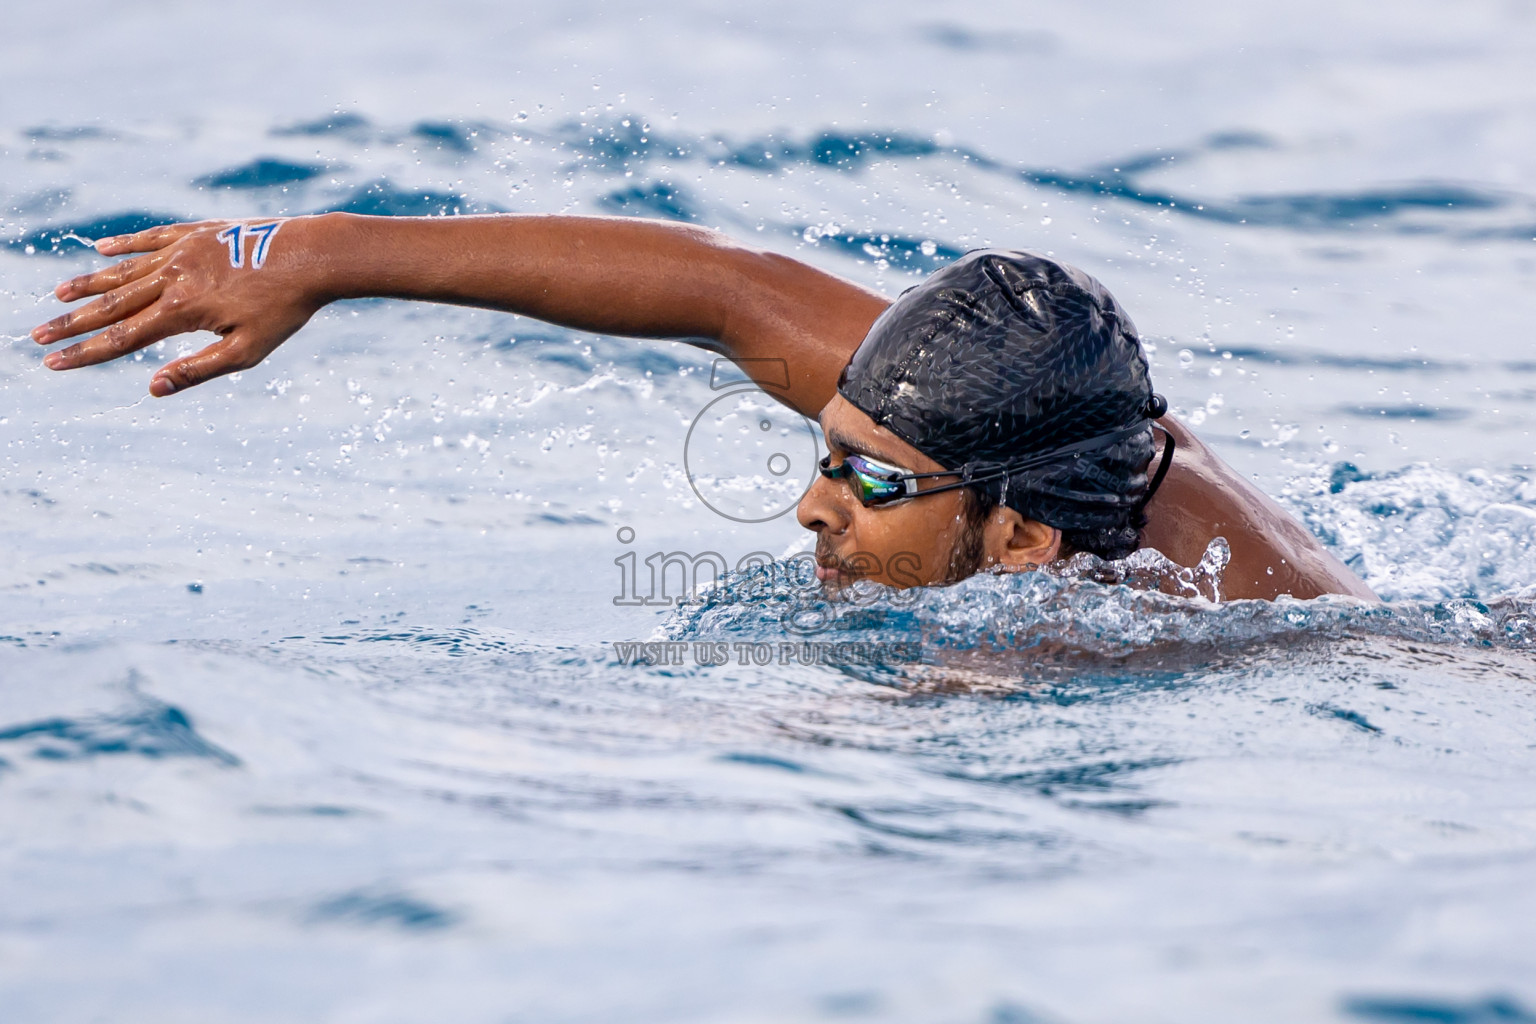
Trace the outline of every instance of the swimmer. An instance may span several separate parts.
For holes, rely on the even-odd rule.
[[[822,425],[830,454],[797,508],[800,523],[815,533],[819,577],[836,587],[859,575],[898,585],[944,583],[984,570],[1007,571],[1043,566],[1080,551],[1117,559],[1144,545],[1187,567],[1197,564],[1213,537],[1226,537],[1231,552],[1221,595],[1227,599],[1338,594],[1374,601],[1372,592],[1279,506],[1230,468],[1170,414],[1149,383],[1146,359],[1133,323],[1105,288],[1087,274],[1037,254],[992,249],[968,254],[894,300],[790,258],[696,227],[634,219],[528,215],[412,219],[327,214],[286,219],[168,225],[96,242],[99,254],[132,257],[63,283],[54,292],[61,301],[96,299],[33,330],[43,346],[99,331],[45,357],[53,371],[104,363],[183,332],[212,331],[219,340],[154,372],[149,393],[161,398],[260,363],[328,303],[345,298],[384,297],[470,305],[525,315],[569,328],[631,337],[682,339],[739,361],[745,369],[788,365],[791,382],[759,380],[771,394]]]

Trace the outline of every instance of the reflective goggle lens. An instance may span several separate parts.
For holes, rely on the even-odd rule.
[[[909,475],[900,470],[877,463],[857,455],[850,455],[837,467],[830,466],[830,456],[823,459],[821,465],[822,474],[833,479],[847,477],[851,479],[855,494],[864,505],[878,504],[906,497],[907,491],[905,477]]]
[[[849,456],[844,462],[850,466],[860,500],[866,505],[883,502],[906,496],[907,491],[902,471],[873,462],[858,456]]]

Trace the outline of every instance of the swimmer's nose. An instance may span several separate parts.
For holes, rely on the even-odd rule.
[[[843,480],[829,480],[818,474],[797,505],[797,520],[805,528],[819,534],[825,531],[833,535],[841,534],[848,528],[850,521],[849,511],[845,506],[845,500],[852,500],[850,490]]]

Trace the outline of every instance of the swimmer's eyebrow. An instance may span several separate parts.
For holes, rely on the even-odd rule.
[[[898,468],[905,468],[905,459],[874,448],[855,440],[835,429],[829,431],[824,428],[824,433],[829,446],[848,454],[858,455],[889,464]]]

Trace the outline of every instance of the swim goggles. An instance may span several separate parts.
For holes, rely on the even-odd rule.
[[[912,473],[860,455],[850,454],[833,467],[830,454],[821,459],[818,467],[821,475],[829,480],[848,479],[855,495],[866,508],[994,481],[1069,457],[1073,457],[1126,440],[1140,432],[1148,421],[1144,420],[1134,425],[1051,450],[1010,465],[978,467],[970,463],[958,470],[923,473]],[[1166,437],[1159,465],[1139,505],[1144,508],[1165,477],[1171,465],[1175,444],[1172,434],[1158,424],[1153,425]],[[1147,407],[1148,419],[1160,418],[1167,410],[1166,400],[1155,394]],[[919,481],[939,477],[958,477],[958,481],[933,487],[919,488]]]
[[[881,505],[917,496],[938,493],[968,486],[964,481],[918,490],[918,481],[926,478],[963,475],[959,472],[911,473],[859,455],[847,455],[838,466],[832,466],[829,454],[819,462],[819,473],[828,480],[849,479],[855,495],[865,507]]]

